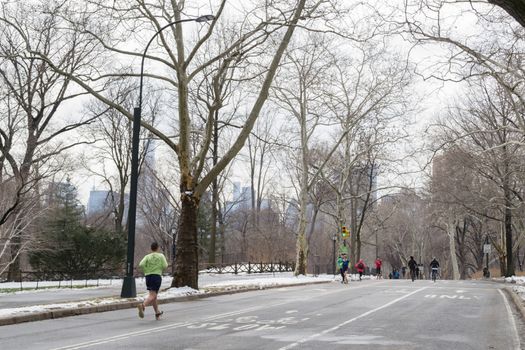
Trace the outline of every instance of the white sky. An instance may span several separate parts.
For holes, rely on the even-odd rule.
[[[410,145],[423,145],[426,141],[425,129],[433,119],[451,100],[457,94],[460,84],[448,83],[444,84],[435,80],[424,81],[420,79],[415,86],[413,93],[427,96],[420,100],[420,111],[413,117],[414,123],[410,131],[415,137]],[[381,176],[378,181],[380,186],[393,181],[399,181],[421,187],[425,180],[425,175],[416,173],[427,160],[427,155],[421,152],[416,159],[411,162],[407,160],[405,168],[411,173],[395,180],[393,176]],[[105,189],[100,184],[100,180],[92,177],[85,177],[85,172],[81,171],[72,179],[79,191],[80,199],[83,204],[87,203],[89,192],[94,186],[98,189]],[[466,16],[462,16],[460,22],[454,18],[450,19],[452,32],[475,36],[479,34],[479,30],[476,26],[477,17],[472,14]],[[412,50],[412,59],[420,65],[430,65],[437,55],[443,52],[437,47],[434,49],[427,47]],[[231,177],[231,181],[238,181],[245,185],[249,184],[248,166],[242,166],[242,158],[236,161],[236,167]],[[76,101],[66,103],[63,110],[67,110],[70,114],[80,114],[82,110],[82,104]],[[206,12],[201,8],[196,11],[200,14]],[[231,6],[238,6],[244,2],[235,3]],[[405,44],[409,47],[406,43],[400,43],[402,47]],[[175,157],[171,151],[170,156]],[[148,67],[149,70],[155,67]]]

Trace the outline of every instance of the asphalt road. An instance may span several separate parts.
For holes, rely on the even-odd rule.
[[[421,349],[520,349],[519,332],[523,333],[523,324],[515,315],[499,284],[473,281],[439,281],[435,284],[429,281],[375,280],[342,285],[338,283],[297,287],[291,287],[213,297],[194,301],[161,305],[165,313],[163,320],[155,322],[151,308],[147,310],[145,319],[138,319],[135,310],[124,310],[0,327],[0,349],[183,349],[187,350],[224,349]]]

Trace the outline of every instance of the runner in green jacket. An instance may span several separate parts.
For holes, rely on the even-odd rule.
[[[152,305],[154,309],[156,319],[159,320],[163,312],[159,310],[157,302],[157,295],[160,289],[162,281],[162,272],[167,268],[168,264],[164,255],[158,251],[159,246],[157,242],[153,242],[151,245],[151,250],[152,252],[144,257],[139,264],[139,268],[143,270],[146,278],[146,284],[149,294],[145,301],[137,306],[140,319],[144,317],[144,311],[147,306]]]

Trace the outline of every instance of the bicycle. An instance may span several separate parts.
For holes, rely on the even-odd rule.
[[[432,268],[431,271],[431,277],[433,282],[436,282],[436,279],[439,279],[439,273],[438,268]]]

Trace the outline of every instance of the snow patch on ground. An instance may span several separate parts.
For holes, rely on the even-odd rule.
[[[504,282],[507,283],[515,284],[516,285],[512,287],[513,292],[517,294],[524,300],[525,300],[525,276],[511,276],[513,277],[508,277],[504,278]]]
[[[525,286],[513,286],[512,290],[516,293],[523,299],[525,300]]]
[[[506,283],[514,283],[518,285],[525,285],[525,276],[514,276],[510,277],[506,277],[505,280]]]
[[[228,274],[200,276],[201,286],[201,290],[196,290],[189,287],[169,288],[159,291],[158,299],[164,299],[202,294],[213,292],[234,290],[251,289],[262,289],[275,286],[318,282],[322,281],[325,282],[336,281],[338,278],[331,275],[324,275],[316,277],[299,276],[295,277],[290,273],[284,274],[274,274],[226,275]],[[0,309],[0,318],[4,318],[9,317],[69,309],[97,306],[133,301],[141,301],[146,298],[147,292],[139,294],[136,298],[123,299],[118,297],[111,297],[95,298],[88,300],[21,307]],[[120,280],[99,280],[99,287],[92,288],[107,288],[108,285],[115,286],[123,282]],[[145,290],[145,278],[136,278],[136,284],[137,290]],[[0,288],[17,288],[18,283],[1,283]],[[37,293],[45,291],[50,291],[50,289],[41,289],[18,292],[14,294],[25,293]],[[163,277],[163,285],[171,285],[171,277]],[[40,282],[38,286],[53,286],[52,282]]]
[[[0,318],[17,316],[38,313],[48,312],[67,309],[72,309],[115,304],[136,300],[138,302],[144,300],[148,293],[142,293],[135,298],[122,299],[117,297],[94,298],[94,299],[75,302],[69,302],[52,304],[38,305],[24,307],[0,309]],[[159,293],[158,299],[164,299],[176,297],[180,297],[197,294],[202,294],[202,292],[186,287],[180,288],[170,288],[169,290]]]

